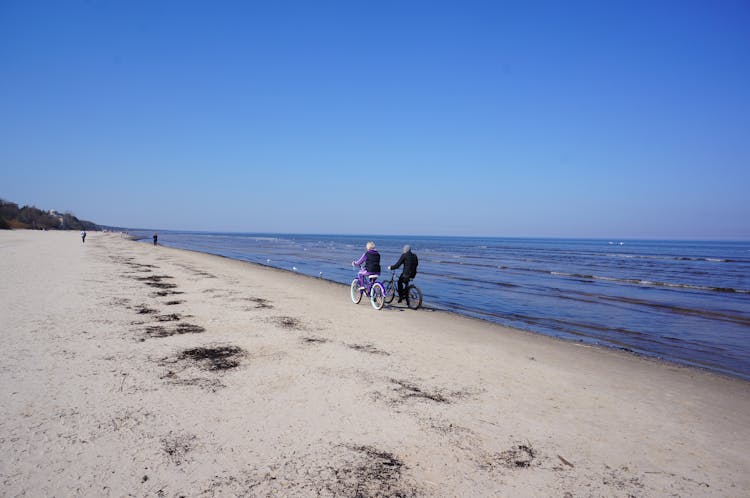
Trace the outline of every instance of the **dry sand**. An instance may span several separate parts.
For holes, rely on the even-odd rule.
[[[0,236],[0,496],[749,496],[750,480],[750,383],[609,350],[564,342],[442,312],[391,307],[376,312],[366,303],[352,305],[345,286],[218,257],[133,242],[114,234],[91,233],[84,245],[76,232],[1,231]]]

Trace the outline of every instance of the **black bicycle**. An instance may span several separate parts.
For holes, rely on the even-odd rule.
[[[406,300],[408,308],[415,310],[421,307],[422,303],[422,292],[418,287],[408,282],[406,289]],[[395,277],[395,272],[391,271],[391,280],[384,282],[385,292],[385,302],[389,304],[392,302],[397,292],[397,280]]]

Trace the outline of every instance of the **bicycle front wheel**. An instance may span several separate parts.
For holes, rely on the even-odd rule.
[[[414,285],[410,285],[407,289],[407,294],[406,298],[408,307],[411,309],[415,310],[421,307],[422,303],[422,294],[420,289]]]
[[[351,299],[353,303],[358,304],[360,301],[362,296],[362,292],[359,287],[358,279],[355,278],[351,284]]]
[[[371,304],[377,311],[383,308],[385,301],[385,292],[383,286],[377,281],[373,286],[371,290]]]
[[[392,281],[389,281],[384,284],[385,294],[385,303],[390,304],[393,300],[395,296],[395,292],[396,292],[395,286]]]

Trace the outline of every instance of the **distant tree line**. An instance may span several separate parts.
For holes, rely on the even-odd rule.
[[[16,228],[37,229],[82,230],[100,230],[100,226],[92,222],[79,219],[69,212],[63,213],[59,213],[53,210],[45,211],[32,206],[27,206],[19,207],[18,204],[0,199],[0,229],[12,229]]]

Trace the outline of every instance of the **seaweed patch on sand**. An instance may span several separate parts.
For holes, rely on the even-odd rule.
[[[283,462],[270,463],[265,472],[257,472],[254,476],[248,475],[247,487],[252,489],[255,496],[322,496],[367,498],[382,497],[412,498],[422,494],[412,478],[407,475],[408,467],[403,460],[393,453],[367,445],[337,445],[326,457],[297,455],[293,458],[285,458]]]
[[[312,336],[306,336],[308,337],[303,337],[300,339],[302,343],[307,344],[319,344],[331,342],[329,341],[331,340],[324,338]]]
[[[136,313],[141,314],[152,314],[157,312],[157,310],[150,308],[146,305],[142,304],[135,307]]]
[[[369,344],[346,344],[347,347],[354,350],[370,354],[377,355],[388,356],[391,354],[380,349],[373,345],[368,343]]]
[[[264,298],[254,297],[249,297],[243,298],[236,299],[242,301],[247,301],[255,303],[255,306],[252,308],[246,308],[247,311],[254,309],[272,309],[273,307],[270,301]]]
[[[197,387],[208,391],[215,392],[220,389],[226,387],[220,380],[215,378],[193,377],[182,378],[177,376],[176,372],[170,370],[167,373],[160,377],[160,379],[165,380],[169,385],[184,386]]]
[[[198,333],[202,333],[206,330],[204,327],[188,323],[178,323],[174,329],[177,334]]]
[[[325,489],[335,496],[377,497],[386,496],[408,497],[417,496],[417,491],[415,487],[403,479],[403,471],[407,468],[402,460],[392,453],[375,448],[371,446],[361,445],[346,447],[352,452],[340,467],[333,468],[333,479],[325,485]]]
[[[513,469],[528,468],[538,462],[538,456],[537,452],[529,442],[517,444],[509,449],[494,455],[493,462],[503,467]]]
[[[171,279],[174,277],[167,275],[149,275],[151,276],[141,277],[135,277],[135,279],[140,281],[147,282],[161,282],[161,280],[166,279]]]
[[[167,290],[163,290],[161,291],[157,291],[153,293],[154,298],[155,297],[164,297],[170,295],[174,295],[183,294],[185,293],[181,291]]]
[[[162,358],[157,362],[161,365],[169,368],[165,374],[159,377],[171,385],[193,386],[215,392],[225,386],[217,377],[211,377],[195,376],[196,369],[206,372],[219,373],[239,367],[248,353],[238,346],[217,344],[183,349],[174,355]]]
[[[279,316],[271,318],[271,321],[276,325],[284,329],[291,330],[302,330],[303,326],[302,322],[298,318],[287,316]]]
[[[167,436],[161,439],[162,449],[170,461],[176,465],[180,465],[186,462],[188,453],[196,447],[196,435],[184,434],[175,434],[170,432]]]
[[[200,368],[211,371],[217,371],[226,370],[238,367],[241,363],[241,359],[247,356],[246,351],[238,346],[226,345],[212,345],[214,346],[196,347],[183,350],[176,358],[181,361],[189,361],[193,362]]]
[[[147,337],[162,338],[177,335],[203,333],[206,329],[203,327],[188,323],[178,323],[176,326],[168,328],[162,325],[147,326],[145,330]]]
[[[427,400],[439,403],[450,403],[450,401],[445,395],[438,391],[429,391],[424,388],[420,387],[413,383],[408,381],[396,379],[390,379],[391,383],[395,385],[395,389],[398,395],[404,400],[414,398]]]
[[[164,289],[172,289],[177,288],[177,284],[159,282],[155,282],[149,281],[150,282],[145,282],[147,286],[148,285],[155,288]]]

